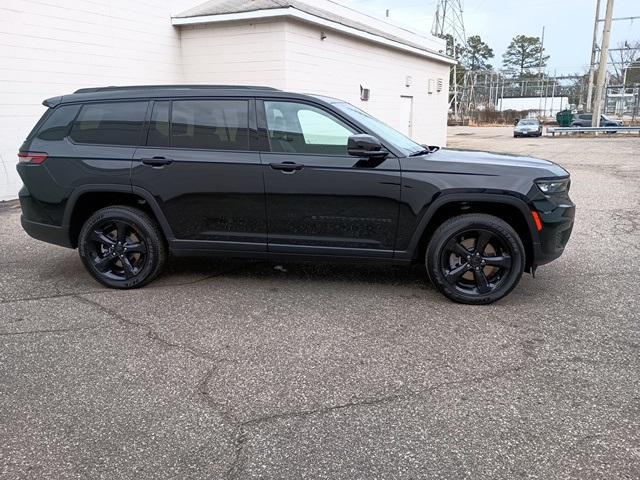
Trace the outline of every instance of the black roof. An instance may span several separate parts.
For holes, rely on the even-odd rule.
[[[134,90],[143,90],[147,91],[169,89],[237,89],[274,90],[278,90],[272,87],[263,86],[229,85],[202,85],[198,84],[194,85],[184,84],[178,84],[174,85],[144,85],[122,86],[112,86],[100,87],[82,88],[75,91],[74,93],[90,93],[111,91]]]
[[[104,100],[160,98],[167,97],[214,96],[256,96],[268,94],[272,96],[297,96],[301,98],[305,96],[283,92],[272,87],[258,86],[212,85],[140,85],[136,86],[115,86],[84,88],[77,90],[72,94],[50,98],[43,102],[44,106],[53,107],[61,103],[66,103],[90,101]]]

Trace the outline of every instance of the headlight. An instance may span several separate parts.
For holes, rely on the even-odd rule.
[[[548,194],[552,194],[568,192],[570,185],[570,178],[560,179],[556,180],[554,179],[538,180],[535,182],[538,187],[543,193]]]

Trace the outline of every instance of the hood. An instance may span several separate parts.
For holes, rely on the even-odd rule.
[[[435,152],[421,156],[408,158],[409,162],[403,161],[403,167],[424,171],[435,171],[445,173],[496,176],[511,174],[518,174],[534,178],[565,176],[569,175],[567,171],[551,161],[529,157],[476,151],[441,149]]]
[[[561,167],[549,161],[524,156],[506,155],[475,151],[451,150],[446,149],[420,156],[400,158],[403,175],[407,180],[416,179],[432,184],[437,191],[454,190],[462,189],[466,191],[506,191],[527,195],[534,187],[535,180],[545,178],[566,177],[569,173]]]

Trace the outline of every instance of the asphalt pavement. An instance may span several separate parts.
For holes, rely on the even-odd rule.
[[[539,269],[535,279],[527,274],[510,296],[491,306],[454,305],[434,290],[420,265],[413,268],[207,260],[173,260],[164,275],[145,289],[117,292],[100,287],[84,270],[76,252],[31,240],[21,229],[16,205],[0,206],[0,478],[5,479],[423,479],[539,478],[544,479],[640,479],[640,137],[512,139],[510,128],[458,128],[449,130],[449,146],[526,154],[554,160],[572,171],[572,197],[578,206],[576,225],[566,252],[558,261]]]

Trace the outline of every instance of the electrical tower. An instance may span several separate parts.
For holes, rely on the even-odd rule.
[[[447,53],[457,60],[459,59],[459,53],[463,48],[467,46],[467,41],[463,18],[463,0],[439,0],[437,5],[432,28],[433,35],[447,40]],[[451,99],[449,104],[453,106],[454,116],[458,120],[459,107],[462,100],[466,100],[466,104],[471,100],[459,98],[459,93],[462,82],[458,79],[457,68],[454,64],[452,78],[450,84],[450,92]],[[462,90],[463,96],[468,89],[464,88]],[[465,75],[464,81],[468,80]]]
[[[439,0],[437,5],[432,28],[432,34],[438,37],[443,38],[450,34],[456,44],[464,46],[467,42],[463,18],[463,0]]]

